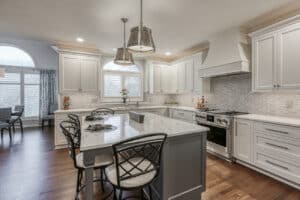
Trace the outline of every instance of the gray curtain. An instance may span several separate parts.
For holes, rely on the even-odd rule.
[[[57,99],[58,98],[57,81],[56,71],[54,70],[43,70],[45,69],[41,70],[40,71],[40,119],[41,119],[46,117],[57,109],[58,104]]]

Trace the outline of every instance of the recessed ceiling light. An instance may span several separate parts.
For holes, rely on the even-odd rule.
[[[76,41],[81,43],[84,42],[84,39],[80,37],[78,37],[77,36]]]
[[[165,52],[166,57],[167,56],[169,56],[173,53],[169,52]]]

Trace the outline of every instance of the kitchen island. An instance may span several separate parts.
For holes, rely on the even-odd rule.
[[[152,133],[166,133],[168,137],[163,150],[162,167],[160,174],[153,184],[154,195],[154,199],[169,200],[201,200],[201,194],[205,189],[206,165],[206,134],[208,129],[204,127],[151,113],[145,113],[145,118],[144,123],[138,123],[129,119],[129,114],[118,114],[107,118],[101,121],[91,122],[86,121],[82,117],[82,136],[80,149],[84,155],[84,164],[91,167],[94,163],[94,156],[108,151],[112,151],[111,147],[114,143],[136,136]],[[86,172],[86,180],[87,186],[86,191],[88,200],[93,199],[93,184],[92,180],[93,174],[93,169],[89,168]],[[106,130],[91,132],[86,130],[89,125],[99,122],[112,125],[116,127],[110,130]]]

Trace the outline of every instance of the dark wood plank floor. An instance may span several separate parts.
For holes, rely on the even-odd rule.
[[[6,133],[0,141],[0,200],[73,200],[76,180],[76,173],[66,150],[54,150],[54,144],[53,129],[47,128],[43,131],[37,128],[30,129],[26,129],[23,136],[18,131],[14,137],[13,142],[9,143],[9,138]],[[254,171],[237,164],[231,164],[209,155],[207,165],[207,190],[203,196],[203,200],[236,200],[238,199],[245,200],[255,199],[260,200],[300,200],[300,192],[297,190]],[[100,199],[103,195],[99,190],[99,185],[94,186],[98,191],[95,195],[96,199]],[[109,184],[106,189],[109,190]]]

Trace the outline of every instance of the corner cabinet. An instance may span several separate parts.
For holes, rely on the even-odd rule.
[[[299,65],[300,61],[300,56],[298,55],[300,51],[300,16],[299,16],[289,19],[250,34],[252,38],[252,58],[253,74],[252,83],[253,91],[266,91],[290,89],[300,89],[300,69]]]
[[[83,92],[98,92],[98,86],[99,68],[100,58],[97,56],[89,56],[85,55],[73,54],[61,53],[59,57],[59,85],[60,93]]]

